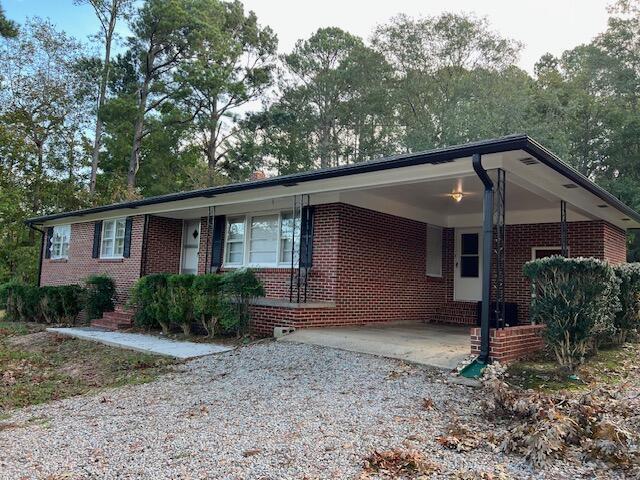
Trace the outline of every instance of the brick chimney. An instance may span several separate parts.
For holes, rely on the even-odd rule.
[[[260,180],[267,178],[267,177],[264,171],[258,170],[259,171],[255,171],[250,174],[249,181],[253,181]]]

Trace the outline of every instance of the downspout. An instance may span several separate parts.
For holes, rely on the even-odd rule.
[[[149,214],[145,214],[143,224],[143,232],[142,237],[140,269],[139,277],[141,278],[145,276],[147,272],[147,250],[148,232],[149,218]]]
[[[37,278],[37,282],[36,286],[40,288],[41,282],[42,267],[44,247],[45,237],[45,231],[42,230],[36,227],[31,223],[27,223],[27,226],[31,229],[41,234],[41,239],[39,251],[38,270]]]
[[[489,362],[490,344],[489,332],[490,330],[490,318],[489,318],[491,290],[491,266],[493,243],[493,199],[494,193],[493,189],[494,185],[487,172],[482,165],[481,160],[481,155],[477,153],[472,155],[472,161],[474,170],[484,185],[483,208],[483,237],[482,241],[483,249],[482,274],[482,294],[481,317],[481,349],[478,361],[485,364]]]

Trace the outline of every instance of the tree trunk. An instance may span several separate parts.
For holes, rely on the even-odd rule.
[[[217,131],[219,119],[217,108],[217,100],[213,98],[212,103],[211,113],[209,121],[209,140],[206,146],[206,154],[208,167],[209,185],[212,185],[214,178],[214,174],[217,163]]]
[[[105,36],[105,54],[102,75],[99,92],[98,105],[96,115],[95,135],[92,156],[90,183],[90,194],[94,196],[96,188],[97,172],[99,164],[99,159],[101,144],[101,137],[103,124],[99,114],[102,106],[104,105],[106,97],[106,89],[108,81],[110,68],[110,54],[113,35],[117,17],[117,1],[113,0],[110,19],[108,29]]]
[[[146,77],[141,88],[138,109],[134,127],[134,133],[127,177],[127,191],[129,196],[132,197],[135,195],[136,177],[139,167],[139,154],[143,133],[150,78]]]

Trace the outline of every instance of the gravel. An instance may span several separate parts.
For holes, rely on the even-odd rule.
[[[0,422],[0,478],[5,479],[103,479],[285,479],[356,478],[361,475],[364,458],[374,449],[415,448],[442,467],[439,478],[474,478],[482,472],[514,479],[594,478],[591,466],[557,462],[543,472],[533,470],[518,457],[506,457],[487,444],[464,454],[446,449],[435,441],[456,420],[472,430],[500,432],[500,427],[488,423],[481,413],[481,390],[447,383],[443,372],[398,361],[315,346],[270,342],[188,362],[152,383],[109,390],[90,396],[82,396],[14,412]],[[424,398],[433,400],[434,409],[423,408]]]

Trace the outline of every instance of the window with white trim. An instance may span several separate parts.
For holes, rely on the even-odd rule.
[[[291,212],[277,212],[265,214],[254,214],[243,216],[231,216],[227,218],[225,241],[225,265],[234,267],[246,265],[260,267],[284,267],[291,266],[293,246],[298,244],[300,231],[299,219],[294,220]],[[297,263],[299,255],[295,255],[293,260]]]
[[[227,220],[227,225],[225,237],[225,264],[234,266],[237,265],[242,265],[244,262],[244,249],[245,227],[245,216],[240,217],[229,217]]]
[[[117,218],[119,219],[108,220],[104,220],[102,226],[102,234],[100,256],[102,258],[122,258],[124,253],[125,236],[126,218]]]
[[[53,227],[53,233],[51,238],[50,255],[50,259],[64,259],[68,258],[68,254],[71,234],[71,225],[61,225]]]
[[[442,277],[442,228],[434,225],[427,225],[426,240],[426,272],[428,276],[438,277]]]

